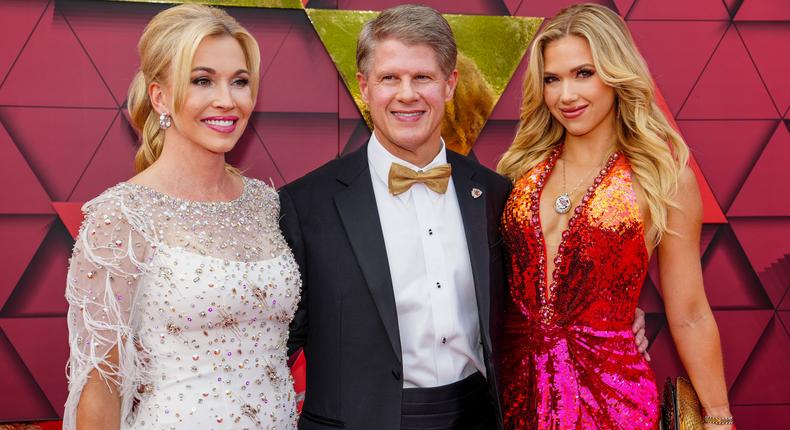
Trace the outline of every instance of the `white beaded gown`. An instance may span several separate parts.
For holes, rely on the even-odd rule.
[[[298,303],[301,283],[297,265],[279,229],[279,200],[276,190],[261,181],[245,178],[242,196],[230,202],[200,202],[178,199],[136,184],[120,183],[84,205],[85,218],[76,241],[67,279],[68,319],[70,348],[69,369],[69,393],[64,412],[64,430],[74,429],[78,400],[89,375],[94,369],[118,384],[122,400],[120,429],[295,429],[298,418],[291,374],[287,365],[286,346],[288,327]],[[114,346],[118,346],[118,365],[111,364],[106,357]]]

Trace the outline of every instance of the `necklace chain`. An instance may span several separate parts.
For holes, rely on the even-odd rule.
[[[563,193],[569,196],[573,195],[582,184],[586,180],[589,178],[590,174],[597,170],[598,170],[602,167],[603,163],[599,165],[595,166],[584,175],[581,179],[571,191],[566,191],[566,161],[563,159],[561,159],[562,163],[563,177]],[[606,159],[604,157],[604,162]]]
[[[555,212],[561,214],[565,214],[570,211],[572,204],[571,197],[584,182],[589,178],[590,174],[596,170],[600,170],[608,158],[606,155],[599,164],[585,174],[577,184],[571,191],[566,191],[566,162],[563,158],[558,161],[562,161],[562,172],[563,176],[562,189],[562,193],[556,197],[554,205]]]

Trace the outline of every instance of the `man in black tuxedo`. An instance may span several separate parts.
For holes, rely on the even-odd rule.
[[[370,109],[374,131],[369,143],[359,150],[327,164],[281,189],[281,226],[301,268],[303,287],[301,302],[291,327],[289,354],[303,346],[307,364],[307,390],[299,427],[303,429],[327,429],[334,428],[392,430],[404,428],[489,429],[498,427],[499,406],[495,355],[505,280],[498,222],[511,186],[509,181],[475,162],[446,149],[440,135],[445,103],[451,101],[457,80],[455,42],[448,23],[439,13],[427,7],[407,5],[388,9],[366,25],[359,37],[357,53],[358,79],[362,95]]]
[[[384,430],[409,429],[494,429],[502,427],[496,363],[506,281],[498,223],[511,187],[509,181],[475,162],[447,149],[440,135],[445,103],[451,101],[457,80],[455,41],[447,21],[430,7],[407,5],[386,10],[363,27],[357,46],[358,79],[363,99],[369,105],[374,131],[367,146],[323,166],[281,189],[281,228],[299,263],[303,284],[301,301],[292,324],[288,345],[289,355],[303,347],[307,364],[307,390],[299,427],[304,430],[341,428]]]

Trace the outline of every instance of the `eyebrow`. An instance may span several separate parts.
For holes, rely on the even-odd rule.
[[[594,68],[593,64],[586,63],[581,65],[580,65],[570,70],[573,74],[574,73],[585,68]],[[544,75],[549,75],[556,76],[556,74],[552,72],[549,72],[544,70]]]
[[[218,73],[212,68],[203,66],[199,66],[192,69],[192,72],[204,71],[210,74],[214,74]],[[242,73],[250,74],[248,70],[244,69],[239,69],[233,74],[235,75],[244,74]]]

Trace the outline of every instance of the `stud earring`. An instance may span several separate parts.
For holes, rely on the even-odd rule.
[[[159,124],[161,129],[167,129],[171,127],[171,118],[169,114],[165,112],[162,112],[159,117]]]

